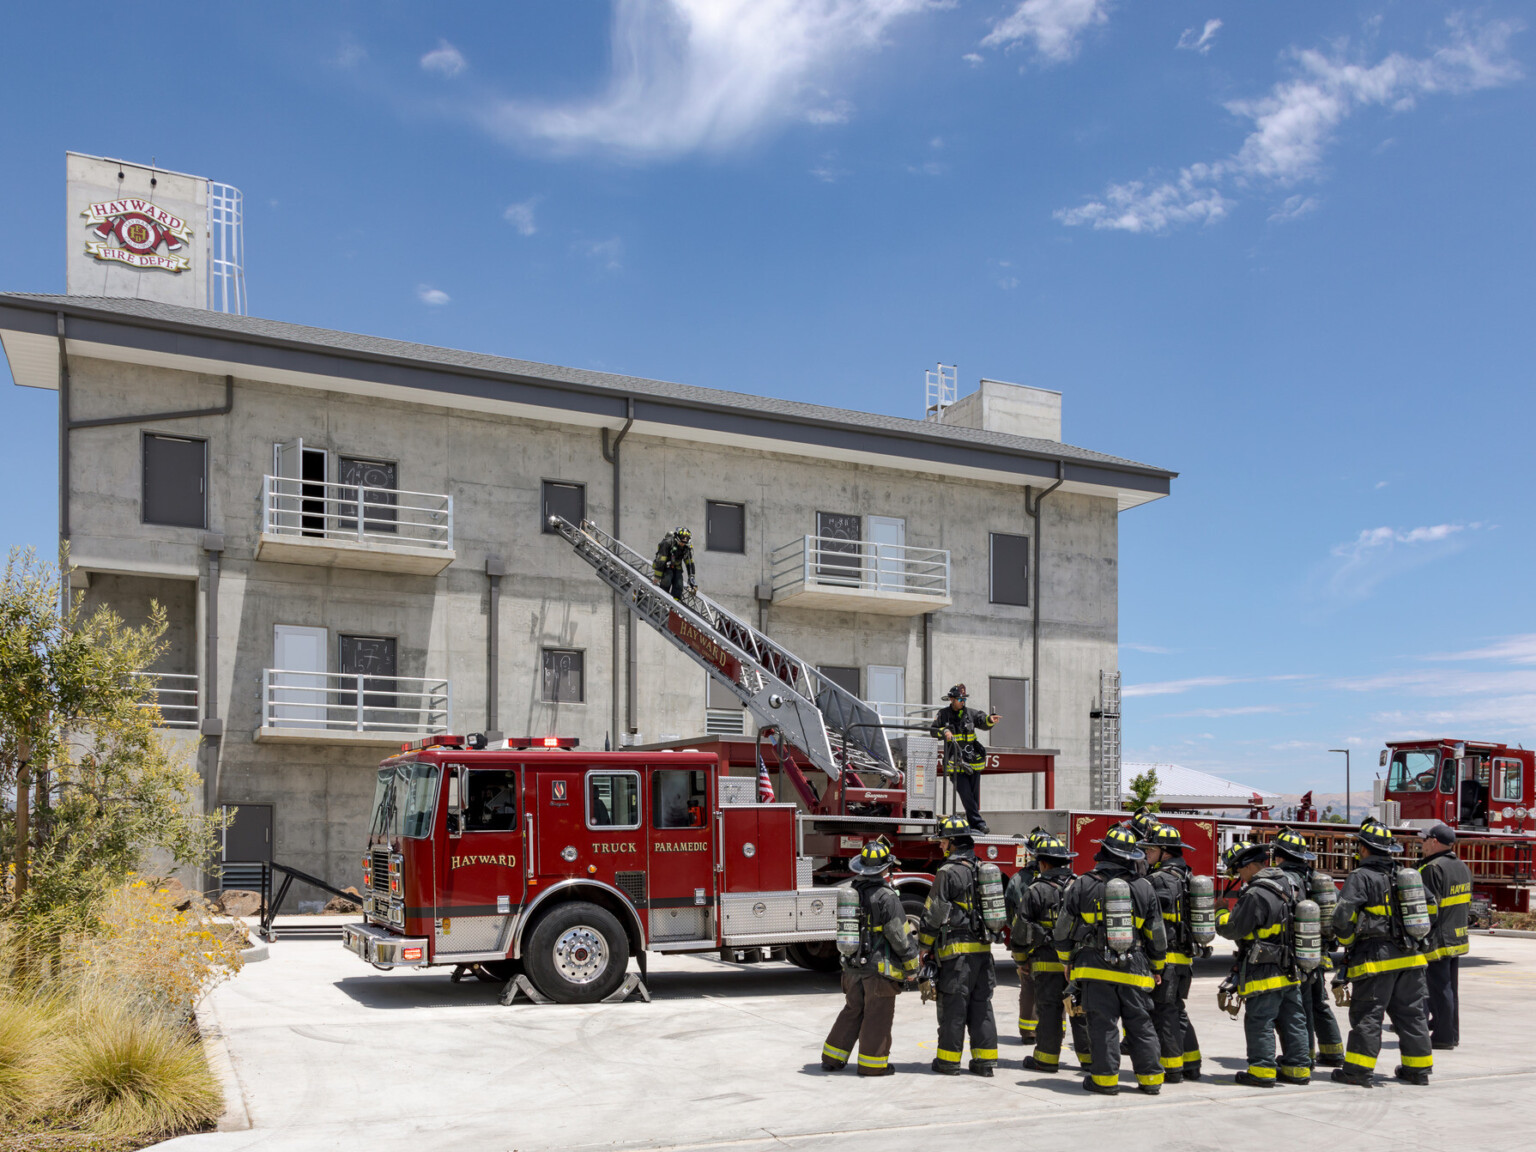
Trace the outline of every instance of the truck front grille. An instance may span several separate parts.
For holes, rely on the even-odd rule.
[[[371,873],[371,884],[373,891],[387,895],[389,891],[389,878],[390,850],[386,847],[372,849],[371,857],[372,864]]]

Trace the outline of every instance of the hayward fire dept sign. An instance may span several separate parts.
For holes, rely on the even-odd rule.
[[[155,269],[178,273],[191,269],[187,256],[175,254],[192,241],[191,228],[184,220],[145,200],[133,197],[91,204],[83,211],[92,239],[87,241],[86,252],[96,259],[117,262],[141,269]]]

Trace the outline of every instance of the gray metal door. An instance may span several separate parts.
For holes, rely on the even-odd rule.
[[[260,889],[261,862],[271,862],[273,839],[273,806],[269,804],[250,804],[224,805],[225,814],[234,810],[234,819],[224,831],[221,855],[223,889]]]

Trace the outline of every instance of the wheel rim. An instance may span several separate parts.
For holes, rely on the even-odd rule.
[[[554,943],[553,956],[556,969],[565,980],[578,985],[586,985],[598,980],[606,971],[610,959],[605,938],[594,929],[586,925],[576,925],[564,932]]]

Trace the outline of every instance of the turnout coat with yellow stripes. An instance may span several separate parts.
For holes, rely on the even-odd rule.
[[[853,886],[860,896],[861,915],[867,918],[867,925],[870,935],[870,950],[867,956],[842,957],[843,970],[862,975],[877,974],[898,983],[917,972],[919,965],[919,948],[909,934],[900,897],[884,876],[854,879]]]
[[[1013,918],[1015,929],[1012,942],[1012,957],[1018,964],[1030,963],[1032,972],[1064,972],[1066,966],[1059,958],[1052,938],[1064,890],[1075,878],[1069,865],[1060,865],[1047,868],[1040,872],[1021,890]],[[1028,947],[1020,943],[1022,932],[1018,929],[1025,923],[1032,923],[1039,929],[1035,939],[1043,941]]]
[[[1472,878],[1469,868],[1451,851],[1434,854],[1417,865],[1424,884],[1432,926],[1427,942],[1428,950],[1424,955],[1427,962],[1466,954],[1469,950],[1468,927],[1472,889]]]
[[[1271,884],[1295,895],[1294,882],[1278,867],[1260,869],[1244,887],[1233,909],[1217,914],[1217,933],[1237,943],[1240,957],[1239,994],[1247,997],[1299,984],[1294,975],[1294,957],[1289,955],[1291,942],[1288,931],[1291,919],[1291,902],[1277,892]]]
[[[1401,931],[1400,923],[1395,925],[1393,879],[1397,864],[1391,857],[1368,854],[1346,878],[1334,914],[1334,928],[1339,944],[1346,949],[1345,978],[1349,980],[1391,971],[1426,966],[1425,954]]]
[[[1150,882],[1122,864],[1104,861],[1071,884],[1063,895],[1053,932],[1058,960],[1068,966],[1068,979],[1079,981],[1097,980],[1132,986],[1150,993],[1166,963],[1166,934],[1158,898]],[[1118,958],[1104,943],[1102,920],[1105,886],[1114,878],[1124,879],[1130,886],[1136,939],[1131,951]]]
[[[940,962],[965,953],[990,952],[990,945],[982,940],[975,927],[979,921],[973,873],[976,860],[973,847],[962,846],[955,849],[939,867],[925,904],[919,935],[921,946],[934,949],[935,959]]]

